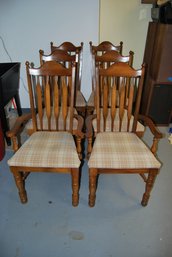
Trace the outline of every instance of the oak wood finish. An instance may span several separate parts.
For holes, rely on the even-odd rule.
[[[95,109],[95,102],[94,104],[95,99],[95,95],[96,81],[95,82],[96,67],[103,68],[107,68],[111,65],[117,62],[123,62],[128,63],[131,67],[133,63],[133,60],[134,54],[131,50],[129,53],[129,55],[125,56],[121,55],[119,51],[115,50],[111,50],[107,51],[101,55],[97,55],[93,50],[92,57],[92,92],[87,105],[87,116],[91,114],[92,114]],[[90,99],[94,99],[94,101],[92,100]],[[110,81],[109,82],[110,84]]]
[[[95,81],[94,82],[95,74],[95,67],[97,66],[96,63],[99,63],[99,66],[101,62],[104,63],[104,67],[107,65],[110,65],[110,63],[118,61],[118,59],[122,58],[123,42],[121,41],[118,46],[113,44],[109,41],[103,41],[99,44],[98,45],[94,45],[92,41],[89,42],[90,47],[91,63],[92,82],[92,90],[91,94],[87,103],[87,114],[86,116],[93,113],[94,109],[94,105],[93,101],[94,97],[94,93]],[[99,58],[100,56],[100,59],[95,60],[95,58]],[[121,55],[119,56],[118,57],[118,52]],[[107,53],[107,52],[112,52],[108,54]],[[107,64],[105,64],[106,61]],[[102,64],[101,67],[103,67]]]
[[[102,68],[98,67],[96,70],[96,112],[94,115],[90,115],[87,119],[88,152],[92,153],[92,139],[95,135],[91,125],[95,119],[97,123],[97,133],[101,133],[100,126],[103,118],[103,128],[106,135],[106,124],[109,112],[110,112],[111,126],[111,131],[117,135],[121,133],[122,127],[124,120],[124,113],[126,110],[128,119],[127,124],[126,132],[137,134],[136,132],[137,122],[140,120],[148,126],[153,135],[153,142],[149,152],[156,155],[156,153],[158,142],[162,135],[157,129],[151,119],[145,116],[139,114],[140,102],[142,93],[145,70],[144,64],[140,70],[133,69],[129,64],[120,62],[113,64],[107,68]],[[137,169],[125,168],[95,168],[89,166],[89,203],[90,207],[94,207],[96,197],[97,179],[99,174],[139,174],[146,184],[141,203],[143,207],[147,205],[154,182],[159,170],[154,168],[143,168]],[[118,130],[114,132],[113,128],[115,125],[115,117],[117,113],[118,108],[119,121]],[[134,118],[131,132],[129,132],[129,128],[132,114]],[[118,81],[119,90],[117,90],[116,81]],[[119,99],[119,106],[116,105],[117,99]],[[100,88],[102,88],[103,94],[100,94]],[[108,79],[112,77],[112,81]],[[126,155],[128,152],[124,150]],[[103,115],[101,116],[102,111]]]
[[[76,150],[80,158],[82,157],[81,152],[82,150],[81,145],[81,141],[83,137],[82,129],[83,125],[83,119],[81,116],[74,114],[74,105],[75,85],[75,62],[70,68],[66,68],[61,64],[54,61],[49,61],[42,64],[42,66],[38,68],[33,68],[29,62],[26,62],[26,70],[28,83],[30,102],[31,110],[31,114],[24,115],[18,118],[12,130],[8,132],[8,136],[12,139],[14,152],[18,151],[20,147],[20,141],[18,141],[18,137],[23,129],[26,122],[32,118],[33,124],[33,134],[38,131],[56,131],[56,133],[63,131],[71,133],[76,141]],[[13,173],[17,188],[18,188],[20,198],[22,203],[27,203],[27,196],[25,188],[25,179],[30,172],[46,172],[67,173],[71,174],[72,182],[72,202],[73,206],[77,206],[79,201],[79,188],[80,168],[62,168],[60,167],[56,168],[50,167],[32,167],[24,166],[20,167],[16,166],[10,166],[11,172]],[[61,110],[62,110],[63,128],[59,129],[59,119]],[[53,117],[55,117],[56,127],[52,129],[51,122]],[[76,120],[78,124],[77,129],[73,129],[74,120]],[[66,125],[67,115],[69,115],[69,126]],[[44,126],[44,119],[47,119],[46,124],[48,124],[48,128]],[[59,151],[59,149],[54,149],[54,151]]]
[[[76,85],[77,90],[81,90],[81,81],[82,73],[83,57],[83,42],[81,42],[79,46],[75,46],[72,42],[65,41],[67,42],[64,42],[58,46],[55,46],[53,42],[50,42],[51,52],[53,52],[55,50],[62,50],[66,51],[70,54],[78,54],[78,64],[79,64],[77,68],[77,74],[76,78],[77,82],[77,87]]]
[[[91,41],[89,42],[90,46],[90,51],[91,53],[95,53],[99,55],[100,53],[100,55],[107,51],[114,50],[120,52],[121,55],[122,53],[123,48],[123,44],[122,40],[119,44],[120,45],[115,45],[109,41],[103,41],[99,44],[97,45],[93,45],[93,42]]]
[[[80,114],[84,117],[85,117],[86,107],[86,101],[80,89],[81,89],[81,85],[82,65],[82,56],[83,46],[81,42],[81,46],[77,47],[76,47],[71,43],[67,42],[58,47],[54,47],[56,46],[51,45],[52,52],[48,55],[45,55],[43,50],[39,50],[40,56],[40,63],[42,64],[43,62],[53,60],[63,64],[66,68],[69,68],[74,61],[76,64],[76,77],[75,84],[76,96],[74,100],[74,106],[78,112]]]

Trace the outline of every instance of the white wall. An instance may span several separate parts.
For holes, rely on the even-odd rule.
[[[91,91],[91,83],[89,49],[89,41],[92,40],[96,45],[98,42],[99,12],[99,0],[38,0],[0,0],[0,62],[10,62],[10,59],[4,48],[3,43],[4,42],[6,48],[13,62],[21,62],[21,69],[20,92],[21,103],[23,108],[29,108],[29,100],[28,93],[25,87],[27,88],[25,69],[25,64],[26,60],[34,62],[37,67],[39,64],[39,49],[43,49],[48,55],[50,52],[50,41],[52,41],[58,45],[65,41],[70,41],[77,45],[82,41],[84,42],[84,55],[83,57],[84,61],[83,68],[82,91],[87,100]]]
[[[123,50],[124,48],[123,54],[127,56],[130,50],[134,51],[134,68],[140,68],[143,61],[143,58],[147,33],[148,24],[151,19],[151,10],[152,4],[141,4],[141,0],[100,0],[100,42],[104,40],[108,40],[117,45],[121,41],[123,41]]]

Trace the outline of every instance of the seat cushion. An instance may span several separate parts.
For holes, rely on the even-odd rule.
[[[71,134],[67,132],[46,132],[36,132],[29,137],[29,138],[14,155],[8,162],[9,166],[36,167],[41,167],[62,168],[78,168],[80,165],[80,161],[77,154],[74,140]]]
[[[114,168],[115,169],[134,169],[155,168],[160,168],[161,164],[155,157],[148,147],[144,144],[142,140],[138,138],[136,134],[132,133],[124,132],[101,132],[103,133],[98,133],[96,138],[90,158],[88,164],[89,168],[105,168],[110,169]]]
[[[119,131],[119,126],[120,122],[119,115],[119,108],[117,108],[116,111],[116,115],[115,117],[113,131]],[[127,132],[127,126],[128,122],[127,115],[127,110],[124,110],[124,115],[123,117],[121,131],[126,132]],[[110,107],[108,110],[108,114],[106,122],[106,132],[111,132],[111,120]],[[103,110],[101,107],[100,112],[100,131],[103,132],[103,123],[104,125],[103,118]],[[139,122],[137,122],[137,126],[136,131],[139,132],[143,132],[145,131],[145,127]],[[93,121],[93,127],[95,132],[97,132],[97,121],[95,118]],[[133,120],[133,116],[131,116],[130,124],[129,129],[130,133],[132,130]]]

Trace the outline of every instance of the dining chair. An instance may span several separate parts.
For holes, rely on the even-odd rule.
[[[79,188],[81,161],[82,156],[81,141],[83,137],[82,129],[83,125],[83,118],[74,112],[75,82],[75,62],[71,68],[66,68],[61,64],[54,61],[48,61],[38,68],[34,68],[29,62],[26,62],[26,71],[28,84],[30,103],[31,114],[24,115],[18,118],[13,128],[8,132],[8,136],[12,139],[13,144],[14,154],[8,161],[8,164],[13,175],[18,189],[21,202],[26,204],[27,200],[27,195],[25,187],[25,181],[28,175],[33,172],[44,172],[67,173],[71,175],[72,183],[72,202],[73,206],[77,206],[79,202]],[[21,146],[18,137],[24,127],[24,125],[31,117],[33,124],[33,130],[31,135]]]
[[[141,69],[136,70],[126,63],[119,62],[114,64],[107,68],[96,68],[96,110],[95,114],[91,115],[87,118],[87,134],[88,142],[95,136],[95,139],[93,143],[93,148],[89,149],[90,153],[90,157],[88,161],[89,173],[89,204],[92,208],[95,204],[96,192],[98,185],[98,174],[139,174],[145,183],[145,190],[141,202],[142,206],[146,206],[157,175],[161,166],[161,162],[157,158],[156,153],[159,139],[162,138],[162,134],[158,130],[150,118],[139,114],[141,98],[145,73],[145,66],[143,65]],[[140,123],[149,128],[153,135],[153,142],[150,148],[148,147],[137,134],[137,130]],[[96,135],[94,135],[93,123],[96,123],[97,128]],[[108,82],[110,77],[112,77],[110,91]],[[100,92],[100,83],[102,84],[103,90],[103,96]],[[117,77],[119,84],[119,90],[117,90],[116,81]],[[119,104],[117,107],[117,99],[119,99]],[[109,93],[111,96],[109,99]]]

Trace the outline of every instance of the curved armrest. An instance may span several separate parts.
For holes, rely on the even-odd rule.
[[[93,119],[94,119],[98,116],[95,114],[91,115],[89,115],[86,119],[86,137],[92,137],[93,136],[93,132],[92,123]]]
[[[21,116],[20,116],[17,118],[13,127],[11,130],[6,132],[7,137],[12,138],[12,137],[17,135],[17,134],[21,133],[23,129],[25,124],[26,124],[28,120],[30,120],[32,116],[30,112],[29,114],[25,114]]]
[[[76,135],[82,138],[84,137],[84,133],[82,132],[84,124],[84,120],[82,116],[77,114],[74,114],[74,118],[76,118],[78,122],[78,125]]]
[[[151,118],[148,117],[144,115],[139,115],[138,118],[139,119],[143,121],[144,121],[144,122],[150,129],[150,130],[155,137],[155,138],[159,139],[163,137],[163,134],[159,131],[154,123]]]
[[[155,155],[157,151],[159,139],[161,139],[163,136],[164,135],[160,132],[159,131],[153,122],[149,117],[143,115],[139,115],[138,118],[143,121],[145,121],[143,122],[147,125],[154,136],[153,141],[153,143],[150,149],[151,149],[152,153]]]

